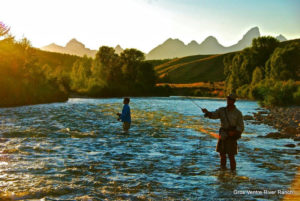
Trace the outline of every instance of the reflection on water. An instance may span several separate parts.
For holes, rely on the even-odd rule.
[[[1,124],[0,133],[0,198],[35,199],[43,198],[63,200],[68,199],[121,200],[150,199],[160,200],[164,199],[197,200],[204,199],[219,200],[231,198],[254,200],[280,200],[284,195],[235,194],[234,190],[267,190],[288,189],[293,178],[299,162],[299,148],[289,148],[282,146],[291,140],[279,140],[256,138],[273,129],[264,125],[253,125],[247,122],[245,133],[239,143],[239,153],[237,157],[237,172],[219,171],[219,159],[215,150],[216,140],[212,134],[218,130],[219,122],[215,120],[204,119],[198,108],[187,98],[173,97],[169,98],[132,98],[131,105],[133,123],[129,134],[122,134],[121,125],[116,119],[116,113],[122,109],[122,99],[71,99],[66,103],[52,104],[0,109],[0,120]],[[226,103],[221,100],[205,99],[193,99],[198,104],[211,110],[222,106]],[[241,101],[237,104],[244,114],[251,114],[258,107],[255,102]]]

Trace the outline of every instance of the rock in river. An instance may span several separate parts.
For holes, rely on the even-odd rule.
[[[287,144],[283,146],[288,147],[293,148],[297,146],[294,144]]]

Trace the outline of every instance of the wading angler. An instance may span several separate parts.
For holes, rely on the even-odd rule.
[[[201,109],[205,113],[205,117],[212,119],[220,119],[221,123],[221,126],[219,130],[219,139],[217,145],[216,150],[220,155],[220,163],[221,169],[226,169],[226,156],[228,155],[230,163],[231,170],[236,170],[236,165],[235,156],[238,152],[237,140],[240,138],[242,133],[244,129],[243,114],[235,107],[236,96],[235,94],[231,94],[227,96],[227,107],[222,107],[213,112],[209,112],[206,108]]]
[[[124,132],[128,133],[129,129],[130,129],[131,121],[131,114],[129,105],[130,99],[131,98],[124,98],[123,102],[124,106],[123,105],[122,113],[117,113],[118,117],[119,117],[118,120],[123,122],[123,130]]]

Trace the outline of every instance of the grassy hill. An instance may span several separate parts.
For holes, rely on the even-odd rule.
[[[226,53],[228,54],[212,55],[203,55],[189,56],[181,58],[177,58],[169,61],[160,65],[155,66],[155,69],[159,76],[162,82],[177,83],[183,83],[206,82],[215,82],[224,81],[225,78],[224,73],[224,69],[223,58],[227,55],[233,53]]]

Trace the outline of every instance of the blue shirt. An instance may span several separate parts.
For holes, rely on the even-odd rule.
[[[121,113],[120,118],[122,121],[123,122],[127,122],[131,123],[131,119],[130,108],[128,104],[124,104],[122,111],[122,115]]]

